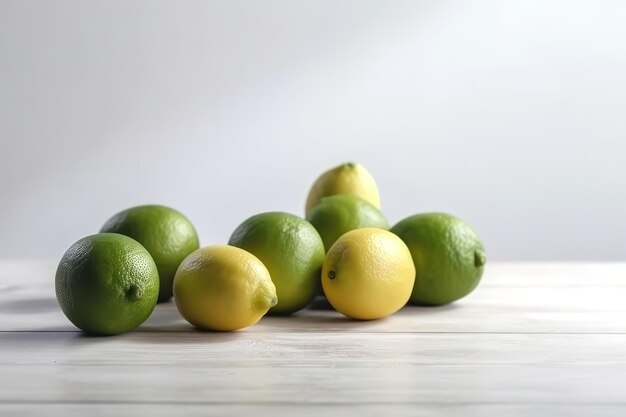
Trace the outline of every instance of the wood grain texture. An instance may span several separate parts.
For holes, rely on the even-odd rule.
[[[330,415],[346,417],[379,417],[383,416],[406,417],[411,416],[430,417],[453,416],[476,417],[496,416],[503,417],[554,416],[587,417],[624,417],[624,406],[605,404],[582,405],[558,404],[421,404],[420,405],[391,403],[358,407],[353,404],[294,405],[280,404],[213,404],[209,406],[202,404],[183,404],[161,403],[137,404],[120,403],[116,404],[97,402],[82,404],[71,404],[45,403],[36,405],[12,404],[0,404],[0,415],[23,417],[48,417],[52,416],[83,417],[92,415],[133,416],[168,417],[182,415],[193,417],[215,416],[222,417],[265,415],[275,417],[316,417]]]
[[[435,308],[408,307],[388,319],[368,322],[349,321],[319,301],[312,308],[286,318],[264,318],[258,325],[235,333],[198,332],[179,317],[173,303],[159,305],[150,319],[136,331],[109,338],[85,336],[74,328],[61,313],[54,297],[54,261],[0,261],[0,416],[63,415],[129,415],[152,414],[292,416],[297,415],[368,415],[563,416],[626,416],[626,264],[491,264],[479,288],[471,296],[452,305]]]

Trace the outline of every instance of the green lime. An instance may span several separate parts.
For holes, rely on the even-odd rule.
[[[482,276],[486,260],[484,248],[476,232],[467,224],[461,220],[448,214],[440,213],[426,213],[411,216],[401,221],[390,229],[406,243],[411,253],[416,270],[416,278],[410,301],[415,304],[432,305],[440,305],[452,302],[469,294],[478,284]]]
[[[134,329],[146,320],[155,308],[159,290],[159,278],[156,265],[147,250],[138,242],[126,236],[110,233],[103,233],[88,236],[74,243],[64,254],[57,269],[55,283],[57,299],[63,312],[72,323],[85,332],[100,335],[114,335]]]
[[[335,195],[322,198],[320,203],[312,209],[307,219],[316,229],[322,238],[327,251],[337,239],[348,231],[361,228],[377,228],[388,230],[389,226],[388,222],[380,210],[370,203],[358,197],[350,195]]]
[[[269,271],[272,280],[276,288],[279,303],[269,310],[269,314],[291,314],[307,306],[321,290],[320,272],[325,256],[324,246],[321,238],[316,230],[309,222],[292,214],[276,212],[257,214],[243,222],[233,233],[228,244],[244,249],[259,258]]]
[[[156,263],[159,273],[160,281],[159,302],[167,301],[172,297],[173,293],[172,285],[176,270],[184,258],[199,247],[199,241],[194,226],[183,214],[171,208],[158,205],[145,205],[127,209],[111,217],[102,227],[101,232],[119,233],[130,237],[136,240],[146,248]]]

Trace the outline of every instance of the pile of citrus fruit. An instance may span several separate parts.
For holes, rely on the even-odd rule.
[[[196,230],[184,215],[173,209],[157,205],[139,206],[122,211],[106,221],[99,233],[80,239],[65,252],[56,271],[56,295],[62,310],[71,322],[87,333],[103,335],[119,334],[134,329],[148,318],[158,302],[166,302],[173,297],[179,312],[192,325],[206,330],[230,331],[256,324],[265,314],[289,315],[306,307],[318,296],[325,296],[333,308],[348,317],[363,320],[377,319],[393,314],[409,302],[421,305],[440,305],[452,302],[470,293],[480,281],[486,260],[483,245],[474,230],[460,219],[444,213],[427,213],[410,216],[391,227],[381,211],[377,185],[370,173],[360,164],[346,163],[325,172],[314,183],[306,200],[305,218],[282,212],[261,213],[247,219],[234,230],[227,244],[200,247]]]

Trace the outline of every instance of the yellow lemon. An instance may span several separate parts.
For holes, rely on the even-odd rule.
[[[345,194],[359,197],[368,202],[377,208],[380,208],[380,199],[377,185],[372,175],[361,165],[357,163],[350,162],[343,164],[323,173],[314,183],[309,193],[305,208],[306,216],[309,216],[312,209],[320,202],[322,198],[328,196]]]
[[[231,331],[250,326],[258,322],[277,301],[276,290],[267,269],[259,259],[245,250],[227,245],[215,245],[201,248],[193,252],[183,260],[177,271],[174,279],[173,288],[176,305],[182,316],[194,326],[204,329],[222,331]]]
[[[393,314],[404,306],[409,299],[415,281],[415,268],[409,250],[402,240],[390,232],[376,228],[362,228],[345,233],[334,243],[327,253],[322,270],[322,283],[324,292],[331,305],[338,311],[351,318],[366,320],[381,318]]]

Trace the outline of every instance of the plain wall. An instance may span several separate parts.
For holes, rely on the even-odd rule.
[[[195,223],[203,244],[224,243],[239,222],[258,212],[280,210],[302,215],[308,188],[321,172],[344,161],[362,162],[379,181],[383,210],[392,223],[419,211],[447,211],[467,220],[481,234],[491,260],[624,260],[626,249],[626,2],[618,1],[169,1],[0,1],[0,257],[59,257],[75,240],[97,231],[109,216],[128,206],[156,202],[178,208]]]

